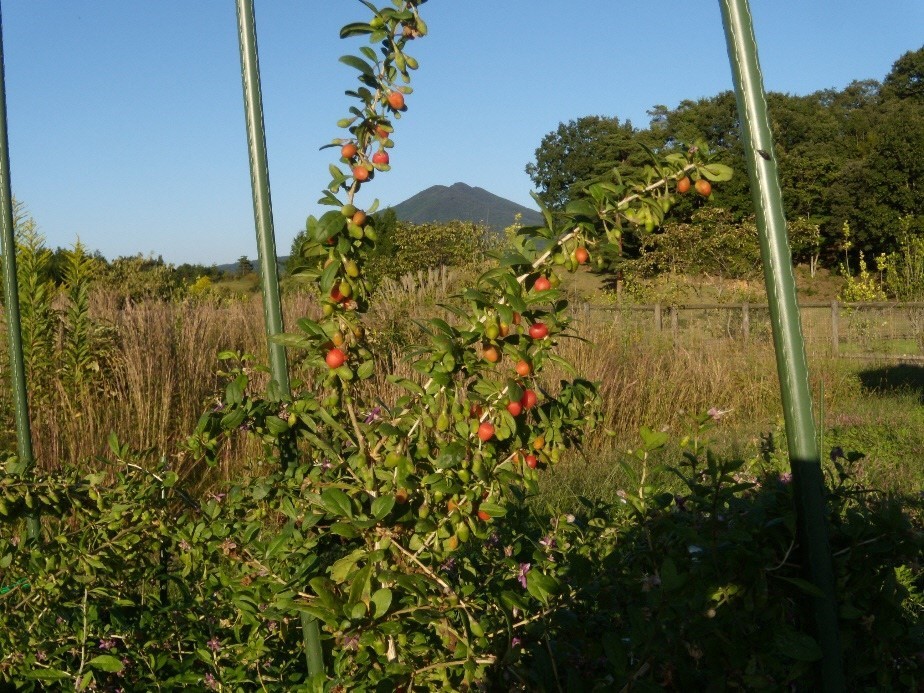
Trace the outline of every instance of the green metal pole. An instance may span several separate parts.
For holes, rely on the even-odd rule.
[[[745,156],[756,213],[781,391],[797,514],[798,534],[807,577],[821,592],[812,602],[816,634],[822,653],[820,666],[821,690],[842,691],[845,687],[831,551],[828,539],[825,505],[825,487],[811,406],[811,393],[786,225],[763,84],[759,65],[751,15],[747,0],[721,0],[722,16],[735,86]]]
[[[248,139],[252,189],[260,268],[271,375],[277,386],[279,395],[287,398],[291,394],[284,346],[274,342],[271,337],[283,332],[282,312],[278,286],[278,277],[267,158],[265,140],[254,8],[253,0],[236,0],[243,88]],[[319,625],[317,620],[303,613],[301,618],[307,669],[311,677],[318,677],[323,674],[324,666]]]
[[[262,101],[253,0],[237,0],[237,11],[244,100],[247,126],[253,201],[261,279],[271,375],[276,382],[279,394],[286,397],[291,393],[284,345],[276,343],[270,338],[283,332],[282,312],[279,294],[277,264],[263,117]]]
[[[31,469],[34,464],[22,342],[16,260],[15,231],[10,173],[5,84],[5,68],[2,38],[2,20],[0,20],[0,224],[2,228],[2,245],[5,301],[16,429],[19,460]],[[37,540],[41,534],[38,515],[30,515],[27,519],[28,534],[31,539]]]

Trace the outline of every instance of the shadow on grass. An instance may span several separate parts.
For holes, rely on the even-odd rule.
[[[924,404],[924,366],[909,364],[898,364],[860,371],[859,378],[864,389],[871,393],[882,395],[893,394],[900,392],[910,393],[916,396],[920,402]]]
[[[805,580],[795,528],[793,488],[790,479],[772,470],[748,483],[735,481],[737,463],[706,455],[689,475],[696,480],[685,495],[652,494],[643,511],[631,511],[638,498],[610,503],[581,499],[567,524],[558,524],[558,545],[570,547],[558,560],[558,574],[570,587],[569,600],[546,612],[544,619],[526,619],[514,638],[524,657],[493,690],[527,690],[537,693],[614,690],[635,691],[818,690],[821,684],[814,664],[822,655],[813,633],[810,597],[818,589]],[[921,498],[866,492],[839,466],[839,482],[832,477],[828,508],[829,538],[837,584],[844,674],[850,690],[921,690],[924,635],[919,616],[924,606],[919,558],[922,554]],[[529,525],[530,519],[510,523],[519,528]],[[499,685],[516,681],[522,686]]]

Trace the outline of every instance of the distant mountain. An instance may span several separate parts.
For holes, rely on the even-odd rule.
[[[435,185],[392,207],[399,220],[416,223],[446,222],[456,220],[481,223],[499,232],[514,222],[516,214],[521,214],[521,223],[525,225],[537,225],[543,223],[543,217],[539,212],[493,194],[479,187],[472,187],[458,181],[451,186]]]

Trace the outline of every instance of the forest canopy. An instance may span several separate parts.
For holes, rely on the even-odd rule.
[[[896,250],[901,229],[924,235],[924,47],[900,56],[882,82],[872,80],[854,81],[842,90],[827,89],[803,96],[769,92],[768,105],[787,219],[801,219],[820,228],[822,263],[835,264],[845,222],[853,230],[852,252],[871,256]],[[754,214],[740,137],[734,92],[727,91],[709,98],[683,101],[673,109],[657,104],[649,112],[649,127],[637,128],[615,116],[584,116],[563,124],[543,138],[533,162],[525,166],[544,204],[559,210],[580,191],[581,184],[615,168],[621,170],[646,164],[645,147],[661,151],[703,141],[721,152],[718,160],[741,172],[717,191],[713,201],[739,220]]]

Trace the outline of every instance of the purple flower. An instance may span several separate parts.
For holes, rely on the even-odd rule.
[[[359,636],[354,634],[355,635],[349,635],[344,637],[343,642],[343,648],[350,650],[359,650]]]
[[[206,673],[204,678],[204,682],[210,689],[217,690],[218,686],[218,683],[214,676],[210,673]]]
[[[519,573],[517,578],[523,588],[527,588],[527,575],[531,567],[531,563],[521,563],[519,567]]]
[[[364,419],[364,423],[369,424],[376,421],[380,418],[381,410],[381,406],[375,406]]]
[[[546,548],[548,550],[552,550],[556,548],[556,540],[551,535],[547,535],[547,536],[539,540],[539,544]]]
[[[522,643],[522,639],[518,637],[513,637],[511,640],[511,648],[520,646]]]
[[[98,644],[98,648],[102,650],[108,650],[113,648],[116,644],[115,640],[111,639],[101,639]]]
[[[780,473],[779,478],[780,483],[784,484],[788,484],[792,482],[792,472],[783,472],[785,473]]]
[[[214,637],[207,642],[208,647],[212,650],[213,653],[217,653],[221,648],[221,644],[217,637]]]
[[[716,407],[712,407],[707,411],[707,415],[714,421],[718,422],[727,414],[732,410],[720,410]]]
[[[222,493],[218,493],[220,494],[211,494],[209,497],[213,500],[218,503],[221,503],[222,501],[226,496],[226,494]]]

